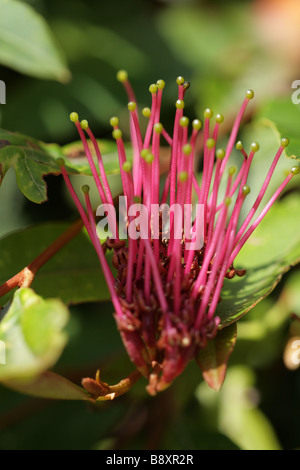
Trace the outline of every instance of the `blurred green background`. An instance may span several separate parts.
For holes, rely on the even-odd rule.
[[[127,69],[141,107],[150,104],[148,86],[161,77],[166,81],[161,121],[171,131],[176,95],[176,77],[181,74],[192,83],[186,101],[186,112],[190,117],[201,116],[204,108],[208,106],[225,115],[224,134],[228,131],[246,90],[252,87],[257,95],[244,134],[251,133],[252,118],[277,100],[291,106],[291,82],[299,78],[300,6],[298,0],[232,0],[228,1],[206,0],[116,0],[112,2],[86,1],[31,0],[20,2],[0,2],[0,16],[5,3],[29,4],[28,18],[12,14],[10,20],[0,25],[0,79],[5,81],[7,89],[6,104],[0,106],[0,127],[23,133],[44,141],[65,144],[78,139],[67,116],[74,110],[87,119],[98,137],[111,139],[110,116],[117,114],[125,131],[127,119],[126,97],[122,87],[116,80],[116,71],[123,68]],[[60,402],[31,398],[0,387],[0,449],[300,449],[300,371],[288,369],[291,351],[288,340],[300,336],[300,325],[291,315],[300,313],[300,271],[295,267],[267,299],[258,304],[238,325],[237,345],[230,360],[226,381],[220,393],[208,389],[196,364],[191,364],[170,389],[154,398],[146,396],[144,381],[140,382],[126,395],[113,402],[93,406],[78,402]],[[112,318],[112,306],[108,303],[71,306],[70,341],[55,369],[75,382],[101,368],[104,382],[115,383],[132,370]],[[16,185],[14,171],[10,170],[0,189],[0,236],[41,221],[74,220],[76,214],[59,177],[47,176],[48,202],[38,206],[25,199]],[[15,48],[8,48],[6,29],[15,34]],[[21,41],[22,35],[30,41]]]

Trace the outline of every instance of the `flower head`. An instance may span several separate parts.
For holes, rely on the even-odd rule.
[[[258,143],[252,143],[249,154],[236,139],[241,121],[249,102],[254,96],[253,91],[248,90],[232,128],[226,149],[217,148],[218,133],[224,117],[218,113],[213,120],[213,112],[209,109],[204,110],[204,123],[197,119],[192,122],[192,131],[189,137],[189,120],[184,114],[185,94],[190,85],[181,77],[177,77],[178,93],[172,137],[168,134],[160,120],[164,81],[160,80],[150,85],[151,107],[142,109],[143,119],[148,119],[145,135],[142,136],[136,100],[126,72],[121,70],[116,77],[123,83],[128,95],[133,160],[128,160],[117,116],[111,119],[112,134],[117,146],[125,203],[125,228],[129,233],[128,244],[121,236],[113,208],[113,199],[97,142],[86,120],[80,122],[76,112],[69,115],[77,128],[84,147],[112,235],[101,245],[89,196],[89,186],[83,186],[86,208],[82,206],[71,184],[62,160],[60,164],[62,173],[97,253],[109,288],[115,311],[115,319],[127,352],[137,368],[148,380],[148,391],[152,394],[164,389],[182,372],[188,362],[216,335],[221,320],[215,313],[225,278],[245,275],[247,271],[234,268],[234,260],[250,236],[288,183],[299,170],[298,166],[292,169],[258,216],[254,217],[264,196],[277,163],[289,140],[283,139],[256,200],[244,220],[240,221],[241,209],[250,190],[247,181],[252,161],[259,148]],[[201,131],[203,136],[203,177],[200,185],[194,172],[197,137]],[[171,149],[170,165],[165,180],[160,180],[160,156],[162,139]],[[239,171],[228,164],[234,145],[242,154],[243,162]],[[105,255],[106,250],[113,250],[114,275],[110,270]],[[97,166],[94,161],[85,134],[91,139],[97,158]]]

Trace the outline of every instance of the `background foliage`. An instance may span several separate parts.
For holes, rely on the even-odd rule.
[[[68,119],[69,112],[75,110],[88,119],[96,135],[103,139],[110,139],[109,117],[118,113],[123,129],[127,124],[126,96],[114,78],[119,68],[127,68],[140,105],[149,105],[148,84],[162,77],[166,82],[162,120],[167,127],[172,125],[176,75],[182,75],[192,83],[187,100],[187,114],[193,117],[209,106],[225,115],[228,130],[246,88],[253,88],[256,93],[255,103],[242,130],[243,141],[259,140],[264,157],[256,163],[252,181],[253,193],[277,145],[279,133],[290,137],[289,156],[299,157],[299,107],[291,103],[291,84],[297,77],[299,62],[300,9],[297,0],[185,1],[116,0],[112,2],[85,1],[31,0],[26,1],[0,0],[0,78],[7,84],[7,105],[0,105],[0,127],[31,136],[38,140],[63,146],[78,139]],[[300,273],[297,266],[287,274],[271,295],[257,305],[238,324],[238,340],[230,361],[225,384],[220,392],[214,392],[207,387],[196,364],[191,364],[169,390],[154,398],[145,395],[145,383],[141,381],[127,394],[114,401],[95,406],[82,402],[54,401],[29,397],[0,386],[0,449],[292,449],[300,447],[299,408],[300,370],[288,370],[289,338],[300,337],[299,324],[291,315],[300,313]],[[83,234],[66,251],[46,265],[33,286],[39,294],[50,297],[59,284],[56,296],[71,302],[69,319],[64,335],[60,331],[66,321],[67,313],[61,303],[57,305],[55,318],[47,316],[47,307],[36,296],[37,314],[47,318],[49,344],[54,340],[53,356],[49,357],[46,349],[40,352],[48,365],[54,364],[68,336],[69,340],[54,370],[78,384],[83,376],[92,375],[100,366],[104,381],[115,382],[131,370],[112,317],[111,303],[97,303],[102,294],[100,274],[87,241]],[[11,276],[31,260],[37,247],[45,246],[64,225],[78,217],[59,176],[47,176],[48,201],[42,204],[31,202],[20,193],[13,168],[9,168],[0,189],[0,277],[4,282],[3,271]],[[294,194],[283,199],[275,214],[270,232],[270,242],[281,249],[282,257],[258,275],[275,279],[282,271],[283,261],[293,264],[299,255],[299,183],[294,181]],[[28,323],[15,333],[29,341],[33,348],[40,348],[38,338],[27,336],[34,318],[26,316]],[[80,305],[73,305],[78,299],[71,298],[67,279],[86,293]],[[68,276],[57,277],[67,258],[70,269]],[[22,292],[20,301],[25,312],[29,292]],[[48,147],[35,151],[42,155],[46,166]],[[292,246],[294,259],[286,258],[286,250]],[[99,290],[96,296],[93,282],[99,275]],[[13,319],[19,315],[19,303],[10,314]],[[110,176],[117,194],[118,176]],[[281,162],[280,171],[292,164],[285,159]],[[76,176],[73,183],[82,185],[82,176]],[[80,250],[84,243],[86,247],[83,256]],[[292,223],[290,237],[287,223]],[[23,232],[9,235],[17,229]]]

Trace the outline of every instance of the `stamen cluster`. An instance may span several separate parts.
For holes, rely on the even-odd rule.
[[[120,236],[118,230],[101,245],[89,196],[89,186],[83,186],[86,206],[84,210],[72,186],[63,161],[59,161],[63,176],[82,218],[100,261],[110,292],[115,311],[114,316],[124,344],[131,359],[137,368],[148,380],[148,392],[153,394],[166,388],[180,373],[201,348],[205,348],[208,339],[214,338],[221,320],[215,313],[225,278],[245,275],[245,270],[235,270],[234,260],[252,233],[262,220],[293,176],[300,172],[298,167],[293,168],[257,217],[253,218],[265,194],[278,161],[284,149],[288,144],[288,139],[283,139],[259,193],[244,221],[240,221],[241,209],[250,190],[247,181],[252,161],[259,148],[258,143],[252,143],[249,154],[236,139],[241,121],[249,102],[254,96],[253,91],[248,90],[233,125],[226,149],[217,149],[217,139],[224,116],[217,114],[213,122],[213,112],[209,109],[204,110],[203,137],[203,177],[200,185],[194,171],[197,138],[202,128],[202,122],[196,118],[192,123],[192,131],[189,137],[189,120],[184,114],[184,96],[190,85],[181,77],[177,77],[178,97],[176,102],[173,135],[169,135],[160,121],[162,99],[165,83],[161,79],[149,87],[152,99],[151,108],[144,108],[141,113],[148,121],[144,137],[141,131],[136,99],[125,71],[120,71],[117,76],[124,86],[129,98],[128,105],[133,156],[132,163],[127,157],[118,118],[114,116],[110,122],[113,128],[112,134],[117,146],[123,189],[127,202],[125,217],[128,225],[133,219],[129,209],[134,203],[141,203],[147,208],[148,226],[146,232],[139,226],[140,238],[129,238],[127,244]],[[80,122],[76,112],[69,115],[77,128],[99,192],[101,203],[113,205],[113,199],[105,171],[99,146],[86,120]],[[168,203],[170,208],[175,206],[181,208],[183,217],[185,206],[197,208],[189,211],[192,222],[188,235],[182,231],[180,237],[176,236],[176,222],[174,212],[170,210],[169,226],[166,231],[160,220],[158,237],[152,237],[151,225],[155,207]],[[160,178],[160,155],[162,138],[172,150],[169,169],[165,179]],[[227,166],[234,146],[242,153],[243,162],[239,170]],[[200,248],[190,249],[190,242],[200,226],[202,231],[202,243]],[[113,250],[113,263],[116,273],[112,274],[105,256],[106,250]],[[95,164],[85,133],[90,140],[98,158]],[[107,223],[115,227],[117,222],[110,217]],[[224,178],[226,183],[223,193],[220,188]]]

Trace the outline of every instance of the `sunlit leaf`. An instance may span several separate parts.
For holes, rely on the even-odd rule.
[[[300,127],[300,105],[298,102],[292,103],[292,93],[296,93],[297,91],[291,89],[291,95],[285,98],[277,99],[270,102],[265,105],[259,114],[264,119],[265,119],[273,126],[279,137],[288,137],[290,141],[289,145],[285,150],[286,156],[300,160],[300,135],[299,131]],[[299,101],[299,97],[295,97]]]
[[[67,338],[63,330],[68,320],[68,311],[64,304],[59,300],[55,299],[44,299],[36,294],[32,289],[26,288],[21,288],[16,292],[10,308],[0,322],[0,339],[5,346],[5,364],[0,365],[0,381],[5,382],[11,380],[32,377],[36,376],[50,367],[55,363],[61,354],[63,349],[66,344]]]
[[[280,280],[283,274],[300,261],[300,218],[296,216],[300,210],[300,198],[297,193],[287,196],[273,207],[261,224],[250,237],[238,256],[235,263],[236,268],[247,269],[246,275],[240,278],[236,277],[230,280],[225,279],[222,295],[222,300],[218,306],[217,313],[221,318],[222,325],[230,324],[246,313],[273,290]]]
[[[54,79],[63,82],[68,81],[71,75],[66,65],[62,52],[56,43],[52,33],[46,22],[41,15],[37,14],[33,8],[23,2],[15,0],[0,0],[0,8],[1,12],[0,21],[0,63],[26,74],[41,78]]]

